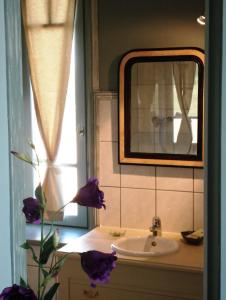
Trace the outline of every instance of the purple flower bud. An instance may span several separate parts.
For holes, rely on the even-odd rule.
[[[117,259],[116,255],[115,257],[115,251],[110,254],[101,252],[94,250],[90,251],[89,251],[82,253],[80,253],[81,259],[81,265],[83,269],[88,275],[90,279],[91,283],[91,286],[94,287],[98,284],[103,284],[108,282],[109,281],[110,273],[113,269],[115,266],[115,262]]]
[[[106,208],[105,204],[104,203],[104,194],[103,192],[99,190],[98,184],[98,179],[96,178],[90,178],[85,186],[80,189],[77,194],[72,201],[73,202],[77,203],[80,205],[89,207],[93,207],[99,209],[103,207]]]
[[[41,213],[40,210],[41,210],[40,203],[37,199],[30,197],[23,200],[24,206],[22,210],[25,215],[27,222],[30,223],[40,224]]]
[[[37,300],[37,298],[34,293],[30,288],[26,288],[15,284],[13,286],[5,288],[0,295],[0,300]]]

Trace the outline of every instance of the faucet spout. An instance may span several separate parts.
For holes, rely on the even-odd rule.
[[[159,217],[158,216],[154,216],[152,220],[152,224],[150,228],[151,233],[152,231],[153,236],[161,236],[162,234],[161,221]]]

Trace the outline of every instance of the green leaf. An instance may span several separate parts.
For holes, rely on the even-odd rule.
[[[17,158],[20,160],[21,160],[32,165],[33,165],[33,163],[30,157],[25,153],[19,153],[15,151],[11,151],[11,155],[12,154]]]
[[[42,188],[41,184],[39,184],[36,189],[35,191],[35,195],[37,199],[38,199],[41,204],[41,205],[44,209],[46,203],[46,199]]]
[[[43,242],[43,243],[48,239],[50,235],[53,231],[52,232],[53,228],[53,224],[51,224],[51,226],[47,235],[44,237]]]
[[[56,230],[55,230],[51,236],[44,242],[40,256],[39,262],[41,263],[39,264],[46,264],[48,260],[50,255],[56,250],[59,244],[59,236]]]
[[[46,287],[49,282],[50,282],[52,278],[51,274],[48,274],[44,279],[42,282],[41,287]]]
[[[54,283],[53,285],[45,295],[44,298],[44,300],[52,300],[59,286],[59,283]]]
[[[20,247],[26,250],[30,249],[31,245],[30,247],[30,244],[26,241],[24,244],[20,245]]]
[[[57,275],[60,271],[64,264],[68,255],[70,255],[70,253],[65,254],[61,259],[60,259],[56,262],[50,271],[50,273],[52,276],[53,277]]]
[[[20,286],[25,287],[23,288],[28,288],[28,285],[22,277],[20,277]]]
[[[66,258],[62,260],[61,261],[60,263],[56,263],[53,267],[50,272],[51,277],[54,277],[58,275],[65,262]]]
[[[42,268],[42,270],[41,268],[44,278],[46,278],[49,274],[49,272]]]

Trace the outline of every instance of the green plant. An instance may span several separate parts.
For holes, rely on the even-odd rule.
[[[16,299],[33,300],[52,300],[57,291],[59,283],[55,281],[49,289],[49,285],[52,280],[56,278],[56,276],[62,268],[66,259],[69,254],[63,256],[57,260],[55,255],[59,245],[59,235],[57,229],[55,229],[53,223],[47,235],[44,235],[44,216],[45,216],[47,200],[41,183],[41,179],[39,173],[39,158],[33,143],[29,142],[29,145],[35,154],[35,160],[34,162],[28,154],[11,151],[11,153],[18,159],[30,165],[38,173],[40,181],[35,191],[35,198],[29,197],[23,200],[23,208],[22,210],[28,223],[33,223],[40,224],[41,229],[40,248],[39,255],[36,255],[32,244],[27,241],[20,246],[24,249],[31,252],[33,261],[37,265],[38,269],[37,296],[26,281],[22,277],[19,285],[15,284],[4,289],[0,295],[0,300]],[[89,276],[91,285],[93,287],[100,283],[105,283],[109,280],[110,273],[115,266],[115,262],[116,258],[115,253],[103,253],[99,251],[94,250],[83,253],[80,253],[81,259],[81,265],[83,269]],[[96,209],[105,208],[104,199],[104,193],[99,190],[97,178],[90,178],[86,185],[80,189],[72,201],[84,206],[98,208]],[[50,267],[47,267],[47,263],[52,255]]]

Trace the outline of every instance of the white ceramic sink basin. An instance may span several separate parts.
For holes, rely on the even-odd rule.
[[[178,250],[179,246],[177,241],[173,240],[163,237],[154,237],[150,235],[151,236],[139,237],[127,237],[121,238],[117,240],[111,245],[112,249],[116,251],[119,254],[130,256],[138,256],[143,257],[154,256],[158,256],[167,254],[172,253]]]

